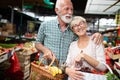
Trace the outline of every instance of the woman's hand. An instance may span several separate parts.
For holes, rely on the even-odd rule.
[[[100,44],[103,42],[103,36],[99,33],[94,33],[92,36],[92,40],[94,40],[95,44],[99,45]]]
[[[70,67],[72,68],[67,67],[65,71],[68,76],[69,76],[71,80],[84,80],[84,76],[80,71],[79,72],[80,68],[78,68]]]
[[[85,52],[84,54],[82,50],[77,56],[75,59],[75,62],[77,62],[81,61],[84,57]]]
[[[83,62],[82,62],[84,58],[84,56],[85,52],[84,54],[82,50],[76,57],[73,63],[74,66],[75,64],[75,67],[81,67],[83,64]]]

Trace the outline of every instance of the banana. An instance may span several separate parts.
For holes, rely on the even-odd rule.
[[[58,69],[58,74],[62,74],[62,70],[60,69]]]
[[[51,66],[49,69],[49,71],[53,74],[51,75],[56,76],[58,74],[62,74],[62,70],[55,66]]]
[[[49,70],[52,74],[54,76],[56,76],[56,74],[53,67],[50,67]]]
[[[58,67],[54,66],[53,66],[55,73],[58,74]]]
[[[54,72],[51,74],[54,76],[56,76],[56,73]]]

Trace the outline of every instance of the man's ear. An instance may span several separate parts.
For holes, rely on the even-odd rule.
[[[59,14],[59,12],[58,8],[55,8],[56,15],[57,14]]]

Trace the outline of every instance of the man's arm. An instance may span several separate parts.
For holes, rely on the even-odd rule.
[[[46,22],[43,22],[40,27],[38,31],[38,33],[36,41],[35,46],[37,50],[42,52],[44,55],[42,55],[46,58],[51,58],[52,59],[51,55],[52,56],[53,55],[51,50],[43,45],[44,40],[45,36],[45,33],[44,33],[46,25]]]
[[[53,54],[51,50],[43,45],[42,43],[35,43],[35,46],[37,50],[43,52],[44,55],[43,55],[45,58],[52,59]]]

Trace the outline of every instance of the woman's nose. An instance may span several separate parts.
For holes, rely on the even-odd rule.
[[[80,29],[81,27],[79,24],[78,28]]]

